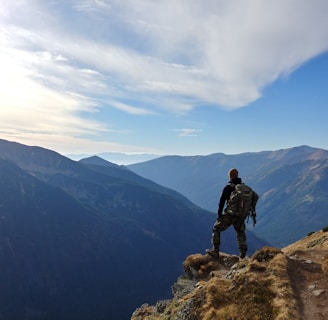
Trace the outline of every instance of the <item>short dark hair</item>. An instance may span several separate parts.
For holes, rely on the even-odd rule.
[[[228,174],[230,178],[230,179],[237,178],[238,176],[238,170],[234,168],[233,168],[229,170]]]

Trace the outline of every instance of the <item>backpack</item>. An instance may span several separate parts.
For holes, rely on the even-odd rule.
[[[232,215],[238,216],[242,216],[245,218],[250,215],[253,216],[254,226],[256,222],[255,218],[257,213],[255,211],[257,202],[259,197],[257,193],[254,191],[247,185],[243,183],[235,185],[231,183],[231,184],[235,189],[231,194],[226,207],[225,213]]]

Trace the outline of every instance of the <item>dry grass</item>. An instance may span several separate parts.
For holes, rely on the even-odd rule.
[[[328,233],[321,230],[322,231],[315,232],[310,234],[306,237],[282,249],[283,253],[290,254],[296,250],[309,249],[328,250]]]
[[[198,281],[196,288],[192,288],[181,295],[176,295],[161,313],[149,307],[144,308],[143,313],[139,318],[133,320],[169,320],[173,319],[186,320],[210,320],[214,319],[233,320],[279,320],[300,319],[300,316],[290,277],[291,268],[295,265],[290,263],[290,257],[294,257],[299,252],[325,252],[325,258],[322,262],[322,268],[323,272],[328,280],[328,233],[322,230],[310,234],[303,239],[281,250],[276,248],[265,247],[258,251],[248,260],[237,262],[239,258],[226,255],[220,255],[220,259],[214,259],[208,255],[195,254],[188,257],[183,264],[185,272],[184,281],[191,283]]]
[[[236,274],[231,281],[223,281],[222,278],[213,278],[207,284],[205,294],[205,302],[202,306],[201,319],[259,320],[264,320],[279,319],[289,319],[293,318],[294,313],[279,310],[294,306],[294,301],[287,304],[286,299],[292,297],[289,295],[292,291],[285,291],[288,286],[287,262],[277,257],[284,257],[280,250],[275,248],[266,247],[254,254],[249,262],[245,264],[244,270]],[[278,281],[276,277],[284,275],[284,281]],[[284,301],[284,304],[280,301],[281,297]],[[284,318],[283,314],[287,314]]]
[[[323,272],[328,280],[328,257],[324,259],[322,263],[322,268]]]
[[[143,319],[144,320],[157,320],[161,319],[158,314],[154,313],[155,309],[153,306],[146,305],[142,305],[141,307],[135,310],[132,316],[132,319],[139,320]]]
[[[231,282],[217,278],[213,278],[207,286],[205,292],[205,303],[201,306],[200,315],[200,319],[223,319],[246,320],[266,320],[275,319],[275,315],[271,303],[274,294],[270,288],[271,282],[266,279],[250,279],[247,275],[243,274],[238,277],[231,288]]]
[[[229,289],[222,294],[224,289],[221,283],[217,280],[214,288],[210,292],[220,291],[220,299],[206,299],[207,303],[204,306],[203,317],[200,319],[205,319],[264,320],[274,319],[281,320],[298,319],[298,313],[296,304],[288,275],[288,259],[278,248],[265,247],[253,255],[247,266],[248,271],[237,274],[233,279],[232,284]]]
[[[205,302],[202,307],[203,310],[214,308],[216,309],[221,307],[230,303],[231,299],[231,295],[229,291],[230,283],[230,281],[215,277],[209,281],[204,289],[205,298]]]
[[[252,260],[256,260],[260,262],[272,260],[271,259],[278,254],[282,253],[280,249],[272,247],[269,247],[265,246],[260,250],[256,251],[251,258]]]
[[[271,274],[272,282],[271,288],[275,294],[272,304],[277,311],[276,320],[281,320],[298,319],[299,315],[297,309],[297,303],[294,296],[288,273],[288,260],[286,256],[282,254],[278,254],[269,262],[267,273]]]
[[[198,277],[200,278],[205,277],[212,271],[217,269],[218,267],[218,262],[213,260],[209,255],[194,254],[187,257],[183,264],[184,271],[191,277]]]

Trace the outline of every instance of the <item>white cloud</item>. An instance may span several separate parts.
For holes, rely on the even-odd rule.
[[[137,115],[147,115],[152,114],[152,112],[148,110],[142,108],[138,108],[127,104],[114,101],[110,102],[107,102],[107,104],[122,111],[126,112],[130,114]]]
[[[164,0],[115,0],[55,1],[47,2],[39,0],[27,1],[18,1],[3,0],[0,5],[0,48],[1,80],[0,114],[3,130],[41,131],[50,133],[61,131],[71,135],[96,134],[107,130],[102,120],[96,120],[98,111],[104,108],[114,108],[133,115],[148,115],[166,112],[181,114],[188,112],[196,106],[209,104],[228,109],[242,107],[260,98],[262,89],[280,77],[287,75],[308,60],[328,50],[328,25],[326,17],[328,2],[324,0],[278,0],[269,2],[260,0],[198,0],[186,1]],[[184,135],[196,134],[192,129],[185,129]],[[82,116],[86,113],[95,115],[93,121],[89,115],[87,120]]]
[[[178,132],[180,137],[194,137],[199,135],[197,133],[202,132],[202,130],[189,128],[184,128],[182,129],[174,129],[170,131],[173,131]]]
[[[18,58],[26,62],[26,57],[15,52],[11,52],[11,54],[0,52],[0,68],[2,71],[0,74],[0,108],[1,130],[4,135],[5,133],[12,134],[20,131],[24,134],[27,132],[40,132],[45,133],[62,132],[68,135],[73,134],[77,135],[107,130],[100,122],[83,119],[78,115],[82,112],[95,112],[97,108],[93,101],[84,96],[80,96],[76,94],[64,91],[56,91],[46,85],[34,80],[36,74],[28,69],[17,64]]]
[[[23,133],[20,130],[19,135],[19,140],[17,140],[17,132],[5,132],[4,134],[0,128],[1,139],[5,139],[11,141],[17,141],[26,145],[35,146],[35,145],[54,150],[62,154],[78,154],[82,152],[85,152],[89,154],[96,154],[102,152],[111,152],[134,153],[146,153],[159,154],[160,150],[152,148],[141,147],[131,144],[125,144],[108,141],[102,139],[98,140],[89,138],[72,136],[64,134],[60,132],[56,134],[39,134],[28,132]]]
[[[112,98],[120,99],[123,94],[139,101],[148,100],[152,94],[159,108],[173,110],[171,106],[160,104],[159,96],[171,97],[170,104],[179,108],[181,96],[205,103],[217,104],[222,107],[240,107],[248,104],[261,96],[261,89],[279,77],[290,72],[309,59],[328,49],[328,26],[325,15],[328,5],[326,1],[311,1],[281,0],[268,3],[256,0],[248,1],[205,1],[196,0],[188,2],[166,1],[127,0],[127,1],[111,1],[110,5],[103,1],[73,1],[74,7],[84,11],[83,23],[89,24],[90,34],[77,34],[77,28],[71,31],[54,26],[54,18],[50,19],[51,23],[41,30],[39,25],[29,31],[20,30],[16,35],[16,40],[50,54],[48,62],[38,56],[38,70],[48,78],[50,74],[58,79],[68,79],[69,83],[60,84],[80,91],[87,88],[88,94],[94,96],[104,92]],[[76,76],[76,63],[91,70],[98,70],[99,74],[90,74],[84,86]],[[98,43],[90,35],[98,29],[100,33],[109,30],[108,35],[100,34]],[[94,9],[104,8],[95,21]],[[76,25],[81,24],[82,17],[75,13]],[[68,64],[58,69],[58,64],[53,63],[62,61]],[[43,18],[47,19],[51,12],[43,12]],[[118,39],[117,35],[121,30],[122,38]],[[52,63],[51,67],[47,68],[46,63]]]
[[[88,11],[86,12],[93,11],[102,10],[111,8],[111,4],[107,1],[101,0],[75,0],[73,3],[73,7],[78,10],[81,11]]]

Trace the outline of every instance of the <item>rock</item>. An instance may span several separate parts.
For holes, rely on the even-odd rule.
[[[161,300],[157,302],[156,305],[156,311],[161,314],[165,311],[165,309],[170,302],[170,300]]]
[[[316,287],[315,285],[309,285],[308,288],[309,291],[313,291]]]
[[[313,293],[314,296],[319,297],[323,292],[324,294],[325,290],[319,289],[318,290],[314,290]]]

